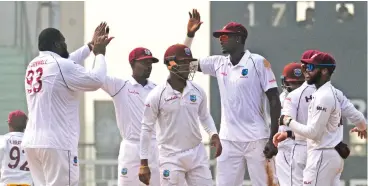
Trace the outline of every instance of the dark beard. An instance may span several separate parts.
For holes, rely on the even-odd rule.
[[[322,76],[322,71],[321,73],[320,69],[314,77],[310,77],[310,79],[306,82],[310,85],[316,84],[319,80],[320,80]]]

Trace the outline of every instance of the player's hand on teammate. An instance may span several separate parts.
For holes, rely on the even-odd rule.
[[[278,143],[279,143],[285,140],[286,138],[287,140],[287,132],[283,131],[284,132],[279,132],[274,135],[273,138],[273,143],[275,147],[278,147]]]
[[[191,12],[189,12],[189,19],[187,27],[187,33],[188,37],[194,37],[195,34],[197,30],[199,30],[200,27],[203,22],[201,22],[200,17],[200,13],[196,10],[198,9],[193,9],[191,14]]]
[[[264,154],[267,159],[270,159],[277,154],[278,150],[276,146],[273,144],[273,140],[269,140],[266,144],[263,152]]]
[[[143,183],[147,185],[149,185],[151,174],[150,170],[148,166],[141,166],[139,170],[139,180]]]
[[[92,46],[93,48],[94,43],[97,39],[99,37],[104,35],[108,35],[109,27],[108,27],[106,22],[101,22],[96,28],[93,35],[92,39],[88,44]]]
[[[216,134],[212,135],[210,142],[211,147],[217,148],[216,149],[215,158],[216,158],[221,155],[222,151],[222,147],[220,139],[218,135],[219,134]]]
[[[367,137],[367,130],[362,130],[364,131],[357,129],[359,128],[355,127],[349,131],[352,132],[357,132],[359,138],[360,137],[362,139],[366,139]]]

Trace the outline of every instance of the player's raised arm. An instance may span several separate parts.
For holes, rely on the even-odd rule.
[[[104,35],[108,35],[109,29],[106,22],[101,22],[96,28],[93,35],[92,41],[91,41],[87,44],[81,47],[75,51],[71,53],[70,52],[69,59],[77,63],[78,64],[82,64],[83,61],[88,57],[90,53],[93,49],[93,46],[96,41],[98,37],[100,37]]]
[[[123,80],[115,77],[109,76],[107,75],[103,84],[101,88],[103,90],[107,93],[112,97],[116,96],[124,87],[126,83],[127,82]]]
[[[98,89],[102,86],[105,81],[107,71],[106,66],[105,57],[106,47],[112,38],[108,38],[107,36],[101,36],[96,42],[94,46],[93,51],[96,56],[94,69],[88,70],[81,66],[70,61],[67,63],[60,63],[61,71],[67,73],[63,77],[65,81],[67,87],[73,90],[86,91],[93,91]]]

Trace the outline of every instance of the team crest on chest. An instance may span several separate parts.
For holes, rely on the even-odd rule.
[[[242,69],[242,73],[241,71],[242,76],[246,76],[248,73],[248,69]]]
[[[190,95],[190,101],[192,102],[196,102],[197,98],[196,99],[196,95]]]

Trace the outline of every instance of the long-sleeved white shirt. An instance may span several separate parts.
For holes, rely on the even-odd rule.
[[[308,109],[308,120],[307,125],[302,124],[296,121],[297,120],[292,120],[289,126],[294,132],[308,139],[307,144],[309,149],[313,149],[334,148],[337,144],[341,142],[343,138],[341,131],[339,130],[341,118],[341,107],[336,95],[336,91],[329,81],[323,85],[313,93],[311,102]]]
[[[80,132],[79,113],[79,94],[83,91],[93,91],[99,89],[105,81],[106,73],[106,64],[104,55],[96,55],[96,64],[94,68],[89,71],[79,64],[89,55],[90,51],[87,45],[85,46],[70,54],[70,58],[66,59],[53,52],[43,51],[34,59],[28,65],[25,77],[25,90],[26,94],[29,118],[22,143],[23,147],[32,148],[50,148],[64,150],[77,150]]]
[[[187,84],[182,93],[175,90],[167,83],[157,86],[151,91],[147,97],[145,104],[144,114],[142,122],[142,127],[140,143],[141,147],[140,152],[141,159],[148,159],[148,150],[150,147],[151,133],[154,129],[157,120],[157,139],[160,152],[160,156],[167,156],[193,148],[202,142],[202,138],[199,126],[199,120],[207,133],[211,136],[217,133],[216,127],[207,107],[207,97],[203,89],[193,82],[187,80]]]
[[[312,95],[316,90],[315,85],[308,85],[305,81],[300,87],[294,90],[287,95],[283,104],[282,114],[290,116],[299,123],[306,124],[308,120],[308,107],[312,100]],[[335,88],[336,97],[340,105],[341,109],[342,116],[348,119],[363,131],[366,127],[365,120],[363,113],[359,112],[349,100],[345,97],[341,91]],[[295,132],[295,139],[302,141],[307,139]],[[342,131],[342,125],[340,128]]]
[[[116,117],[117,124],[120,131],[121,137],[125,140],[131,140],[140,141],[141,123],[145,106],[144,107],[144,103],[149,93],[156,85],[152,82],[148,80],[148,83],[144,87],[140,84],[132,77],[130,77],[126,80],[118,78],[107,76],[103,85],[102,89],[106,92],[112,97],[115,109]],[[155,129],[152,133],[152,138],[155,138]]]

